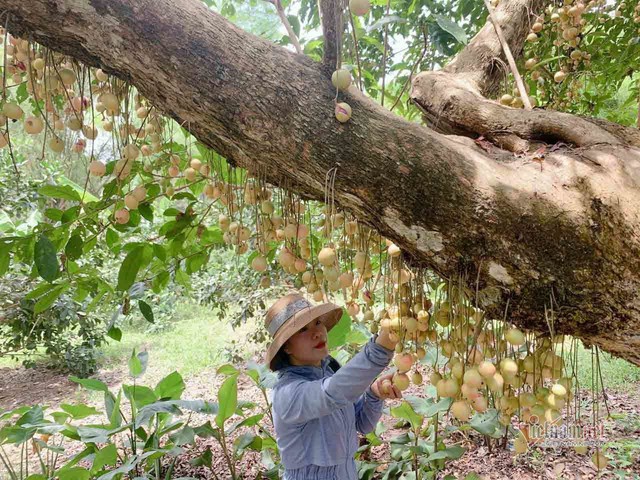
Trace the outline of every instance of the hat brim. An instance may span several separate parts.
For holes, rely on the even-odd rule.
[[[315,319],[321,317],[323,318],[327,331],[331,330],[339,321],[342,316],[342,307],[329,302],[301,310],[288,319],[277,331],[270,346],[268,347],[265,359],[265,363],[273,370],[273,361],[275,356],[288,339],[302,328]]]

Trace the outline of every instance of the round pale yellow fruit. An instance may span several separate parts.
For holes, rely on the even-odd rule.
[[[525,337],[523,332],[517,328],[512,328],[507,331],[505,335],[505,339],[511,344],[517,346],[525,344]]]
[[[350,12],[357,16],[361,16],[366,15],[371,10],[371,5],[369,0],[350,0],[349,3]]]
[[[409,353],[405,353],[395,355],[394,360],[394,364],[397,368],[399,372],[403,373],[409,371],[413,364],[413,358]]]
[[[488,378],[494,375],[496,371],[496,369],[494,365],[489,361],[484,361],[480,363],[478,367],[478,371],[482,377]]]
[[[62,153],[64,150],[65,145],[63,140],[56,136],[55,136],[50,140],[49,145],[52,151],[56,153]]]
[[[115,94],[108,92],[106,92],[100,95],[99,100],[104,106],[109,114],[112,114],[118,111],[119,107],[119,101]]]
[[[124,200],[126,207],[130,210],[134,210],[138,208],[139,201],[138,203],[138,201],[133,194],[129,194],[125,196]]]
[[[344,102],[336,103],[335,110],[335,116],[338,121],[342,123],[346,122],[351,118],[352,112],[351,106]]]
[[[608,460],[606,456],[601,452],[596,452],[592,457],[592,461],[594,465],[597,469],[601,470],[607,467],[608,463]]]
[[[95,176],[100,177],[104,176],[106,172],[106,165],[100,161],[96,160],[95,160],[90,163],[89,168],[91,175]]]
[[[129,212],[127,209],[123,208],[118,210],[115,213],[115,219],[118,224],[125,224],[129,222],[130,216]]]
[[[3,107],[2,113],[7,117],[14,120],[18,120],[22,118],[24,114],[23,110],[21,108],[17,103],[13,102],[6,102]]]
[[[471,409],[465,400],[460,400],[453,403],[451,407],[451,412],[457,420],[464,422],[468,421],[471,415]]]
[[[400,391],[404,391],[405,390],[409,387],[410,381],[409,377],[404,373],[400,373],[398,372],[394,374],[393,379],[393,383]]]
[[[126,160],[132,161],[136,160],[140,154],[140,149],[134,144],[127,144],[123,149],[122,154],[123,158],[128,159]]]
[[[34,135],[38,134],[42,132],[44,128],[44,123],[42,119],[38,117],[30,117],[26,118],[24,122],[24,126],[25,132],[29,134]]]
[[[320,263],[324,266],[331,266],[335,263],[336,257],[334,249],[329,247],[323,247],[318,254],[318,259]]]
[[[349,86],[351,85],[352,79],[351,75],[349,71],[345,69],[337,69],[332,75],[332,84],[340,91],[344,91],[348,90]]]
[[[133,191],[132,193],[135,198],[140,202],[144,201],[146,197],[147,193],[147,192],[146,188],[142,185],[138,185]]]
[[[258,255],[252,260],[251,265],[254,270],[262,272],[267,270],[267,262],[264,256],[260,255]]]
[[[464,383],[472,387],[477,389],[481,387],[483,383],[483,379],[481,375],[477,369],[469,369],[465,371],[463,379],[464,379]]]

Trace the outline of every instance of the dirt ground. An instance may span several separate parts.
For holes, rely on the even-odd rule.
[[[580,479],[607,478],[640,479],[640,458],[634,458],[633,463],[617,473],[610,467],[598,476],[588,457],[579,455],[571,449],[532,449],[526,454],[515,458],[510,451],[495,447],[490,451],[479,435],[471,434],[466,438],[460,435],[450,440],[462,441],[467,450],[461,458],[447,464],[446,469],[438,474],[437,478],[443,478],[448,475],[462,479],[474,472],[480,478],[489,480]],[[10,409],[20,405],[45,404],[54,407],[63,402],[86,401],[86,394],[65,375],[42,367],[31,369],[19,368],[0,368],[0,411]],[[607,440],[640,440],[640,384],[634,393],[607,392],[607,404],[614,417],[604,421]],[[189,449],[175,464],[174,477],[189,476],[203,479],[216,478],[208,468],[192,466],[188,461],[209,448],[213,454],[214,470],[218,479],[226,479],[230,477],[222,450],[214,439],[198,440],[196,446]],[[214,395],[223,379],[212,369],[185,380],[186,388],[183,398],[215,400]],[[255,479],[259,471],[261,462],[259,453],[249,451],[238,465],[238,471],[242,478]],[[239,377],[238,398],[264,405],[264,397],[247,376]],[[113,389],[118,389],[120,379],[126,378],[126,372],[111,371],[99,373],[96,377],[108,384]],[[397,420],[389,416],[383,416],[383,421],[389,429],[382,435],[385,440],[407,431],[396,427]],[[371,460],[384,462],[388,457],[388,443],[372,449],[370,455]],[[212,418],[197,414],[191,418],[191,425],[196,426]],[[422,388],[412,386],[405,394],[420,395]],[[589,398],[585,398],[585,403],[588,409]]]

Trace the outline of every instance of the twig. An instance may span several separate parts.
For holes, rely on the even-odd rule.
[[[267,1],[275,6],[278,14],[280,18],[288,33],[288,35],[298,54],[303,54],[303,50],[295,33],[292,28],[290,23],[287,18],[283,7],[281,1],[282,0],[265,0]]]
[[[349,7],[348,7],[349,18],[352,30],[353,35],[354,47],[357,65],[358,71],[358,77],[359,87],[360,91],[363,91],[362,74],[358,46],[358,42],[355,25],[351,11]]]
[[[427,31],[427,27],[423,28],[424,42],[424,47],[422,51],[420,56],[413,66],[410,73],[401,90],[393,105],[391,106],[390,111],[394,109],[400,101],[408,85],[411,80],[414,73],[419,64],[421,63],[425,56],[429,45]]]
[[[515,79],[517,87],[526,110],[532,110],[532,106],[531,104],[523,82],[518,70],[513,56],[509,46],[505,39],[501,28],[494,14],[494,12],[488,0],[484,0],[485,5],[489,13],[493,25],[510,67]]]

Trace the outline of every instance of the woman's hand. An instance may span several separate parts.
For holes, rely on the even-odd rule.
[[[384,375],[377,378],[371,385],[371,389],[375,396],[383,400],[388,399],[397,399],[402,398],[402,393],[392,382],[393,373]]]
[[[396,344],[397,344],[397,340],[394,341],[390,338],[388,329],[381,326],[375,342],[389,350],[395,350]]]

